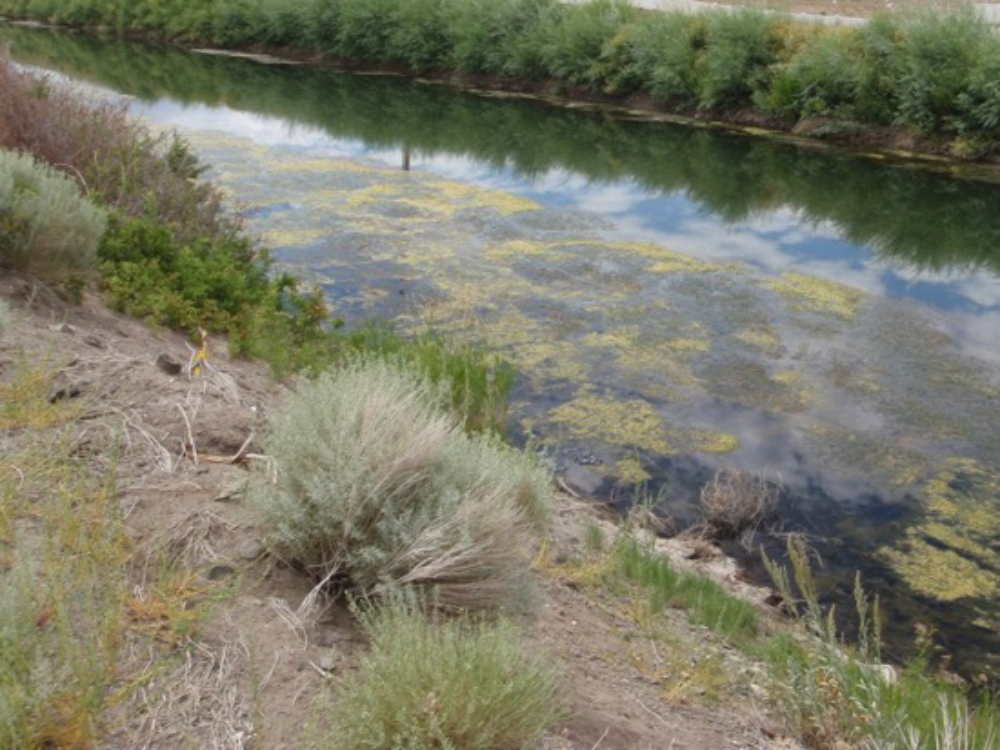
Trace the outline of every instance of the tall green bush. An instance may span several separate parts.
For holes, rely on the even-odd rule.
[[[514,606],[522,602],[527,583],[531,518],[542,524],[549,500],[548,478],[540,468],[484,437],[469,438],[447,411],[448,394],[422,374],[383,360],[358,360],[303,385],[272,422],[266,446],[275,463],[276,476],[259,475],[251,494],[276,553],[309,569],[318,580],[335,580],[366,593],[384,593],[401,586],[417,590],[448,609],[469,610]]]
[[[778,40],[774,32],[776,20],[760,10],[745,8],[734,11],[713,13],[707,21],[704,50],[698,58],[697,71],[700,104],[708,109],[745,107],[751,104],[754,93],[767,87],[769,67],[777,61]]]
[[[897,121],[928,133],[954,126],[960,114],[960,102],[967,93],[971,75],[995,41],[995,35],[973,10],[966,9],[946,14],[922,13],[906,20],[902,27],[902,41],[899,47],[898,78],[896,85],[899,107]]]
[[[0,151],[0,264],[13,268],[52,278],[76,271],[85,271],[93,267],[97,248],[106,227],[105,213],[83,197],[76,181],[46,164],[40,163],[29,154]]]

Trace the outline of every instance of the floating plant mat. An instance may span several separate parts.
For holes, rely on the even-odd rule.
[[[340,313],[352,320],[389,315],[405,326],[487,341],[515,363],[520,374],[512,420],[515,433],[570,452],[584,448],[600,462],[588,467],[610,490],[668,475],[673,464],[699,467],[687,486],[674,487],[671,510],[684,514],[684,500],[715,467],[732,464],[780,477],[799,506],[797,511],[818,534],[853,534],[865,547],[843,552],[853,565],[861,565],[876,583],[927,606],[944,603],[986,642],[995,637],[998,619],[997,499],[1000,495],[1000,391],[994,374],[984,361],[962,355],[948,332],[948,315],[908,301],[872,296],[852,286],[796,272],[774,276],[740,262],[712,263],[655,243],[624,241],[595,214],[543,206],[526,198],[450,180],[426,171],[404,171],[374,159],[320,158],[309,149],[267,148],[219,133],[190,133],[195,145],[233,195],[249,205],[248,216],[284,266],[327,290]],[[878,529],[857,532],[870,506],[880,506]],[[833,577],[848,574],[831,560]]]

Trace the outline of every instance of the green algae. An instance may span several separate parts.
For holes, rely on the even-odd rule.
[[[630,456],[619,460],[616,464],[614,470],[614,474],[622,483],[638,485],[648,481],[652,477],[645,469],[638,458]]]
[[[915,450],[904,448],[896,442],[884,440],[870,433],[844,429],[832,424],[823,423],[811,426],[810,432],[818,444],[817,451],[824,460],[842,469],[864,473],[878,478],[890,487],[897,488],[917,486],[929,478],[930,470],[927,456]]]
[[[772,374],[764,364],[741,356],[725,355],[703,367],[699,373],[709,392],[716,396],[738,404],[775,412],[800,412],[807,409],[813,398],[813,391],[799,373],[785,370]]]
[[[760,350],[771,357],[780,357],[784,351],[784,346],[780,338],[769,324],[761,323],[741,330],[732,336],[734,340],[740,343]]]
[[[994,598],[1000,593],[1000,557],[995,548],[995,540],[1000,534],[1000,516],[997,512],[997,499],[1000,495],[1000,474],[968,458],[954,458],[945,462],[925,486],[925,512],[922,519],[908,527],[901,542],[892,547],[883,547],[879,553],[901,577],[917,591],[943,601],[951,601],[968,597]]]
[[[549,420],[564,428],[569,436],[577,439],[598,440],[603,443],[615,446],[630,446],[657,454],[671,454],[674,449],[667,440],[664,422],[655,408],[646,401],[634,399],[623,399],[584,394],[561,405],[549,412]]]
[[[710,344],[707,340],[687,338],[678,338],[667,341],[667,347],[673,351],[682,352],[704,352],[710,350]]]
[[[695,426],[677,426],[666,422],[652,405],[645,401],[634,399],[617,399],[585,392],[549,412],[549,419],[564,429],[570,438],[598,440],[608,446],[631,447],[662,455],[674,455],[684,453],[727,453],[739,448],[739,440],[734,436]]]
[[[858,309],[865,295],[862,291],[840,283],[794,272],[783,274],[782,279],[769,282],[766,286],[782,295],[793,310],[830,314],[847,321],[853,321],[857,314]]]
[[[992,597],[1000,593],[996,575],[981,568],[974,562],[952,550],[940,548],[927,542],[917,533],[910,533],[900,546],[895,548],[881,548],[880,554],[903,580],[918,592],[938,600],[948,602],[975,597]]]

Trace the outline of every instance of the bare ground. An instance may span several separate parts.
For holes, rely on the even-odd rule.
[[[209,342],[208,367],[199,375],[166,373],[156,362],[164,354],[186,369],[195,348],[183,337],[110,312],[91,296],[80,306],[65,304],[49,291],[17,278],[0,279],[0,294],[16,312],[14,325],[0,336],[0,382],[9,381],[22,361],[41,363],[59,372],[51,388],[81,405],[77,439],[96,456],[118,446],[118,492],[133,550],[129,570],[131,592],[120,666],[120,702],[109,713],[103,732],[105,748],[303,748],[333,703],[321,701],[364,653],[365,645],[344,608],[334,603],[319,615],[298,612],[313,582],[267,555],[240,492],[250,465],[266,465],[257,445],[267,411],[278,405],[289,386],[274,383],[264,365],[229,359],[222,343]],[[535,571],[541,594],[537,615],[523,623],[528,645],[552,656],[562,667],[572,715],[544,741],[549,750],[796,748],[768,718],[759,669],[677,610],[653,624],[621,600],[608,601],[585,578],[584,527],[596,524],[609,539],[617,528],[592,505],[563,495],[553,531],[540,550]],[[665,551],[681,564],[698,566],[757,600],[762,594],[739,583],[737,570],[714,553],[696,555],[690,542],[662,542]],[[164,568],[168,570],[175,608],[159,609]]]

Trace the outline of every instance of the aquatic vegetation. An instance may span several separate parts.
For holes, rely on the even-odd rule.
[[[710,350],[710,343],[706,340],[686,338],[679,338],[668,341],[666,345],[670,349],[679,352],[704,352]]]
[[[791,371],[780,371],[773,373],[764,364],[740,355],[726,353],[700,367],[697,371],[708,391],[716,396],[738,404],[779,412],[797,412],[805,410],[812,401],[813,391],[799,374]]]
[[[953,459],[945,462],[924,487],[925,505],[924,516],[907,528],[903,539],[892,547],[884,547],[879,552],[899,575],[917,591],[943,601],[952,601],[967,597],[995,598],[1000,591],[1000,556],[994,548],[996,538],[1000,535],[1000,518],[996,506],[1000,491],[1000,475],[969,459]]]
[[[547,419],[556,426],[562,428],[570,438],[596,440],[610,446],[631,447],[661,455],[698,452],[703,453],[726,453],[737,449],[740,443],[736,437],[700,427],[674,425],[667,422],[649,402],[635,399],[620,399],[584,392],[548,412]]]
[[[622,483],[639,485],[651,479],[652,475],[646,471],[638,457],[632,456],[620,459],[616,464],[614,470],[615,474]]]
[[[818,443],[816,450],[824,460],[845,470],[857,472],[876,477],[896,488],[916,486],[928,478],[931,468],[928,457],[922,453],[869,433],[844,429],[829,423],[811,425],[809,431]]]
[[[744,329],[734,334],[733,338],[740,343],[762,350],[770,356],[780,356],[784,349],[782,341],[770,325],[761,324],[756,326]]]
[[[856,317],[859,306],[865,297],[864,292],[846,285],[812,276],[793,272],[788,272],[779,280],[771,282],[767,286],[784,296],[793,310],[831,314],[844,320],[851,321]]]
[[[897,546],[881,549],[880,554],[903,580],[915,590],[920,593],[941,601],[952,601],[968,597],[994,598],[1000,593],[996,574],[984,570],[958,552],[941,548],[926,541],[919,532],[908,532],[906,538]]]
[[[568,436],[579,439],[596,439],[604,443],[617,446],[629,446],[659,454],[672,453],[672,447],[667,440],[664,422],[657,410],[646,401],[613,398],[584,393],[550,411],[548,416],[550,421],[566,430]]]

